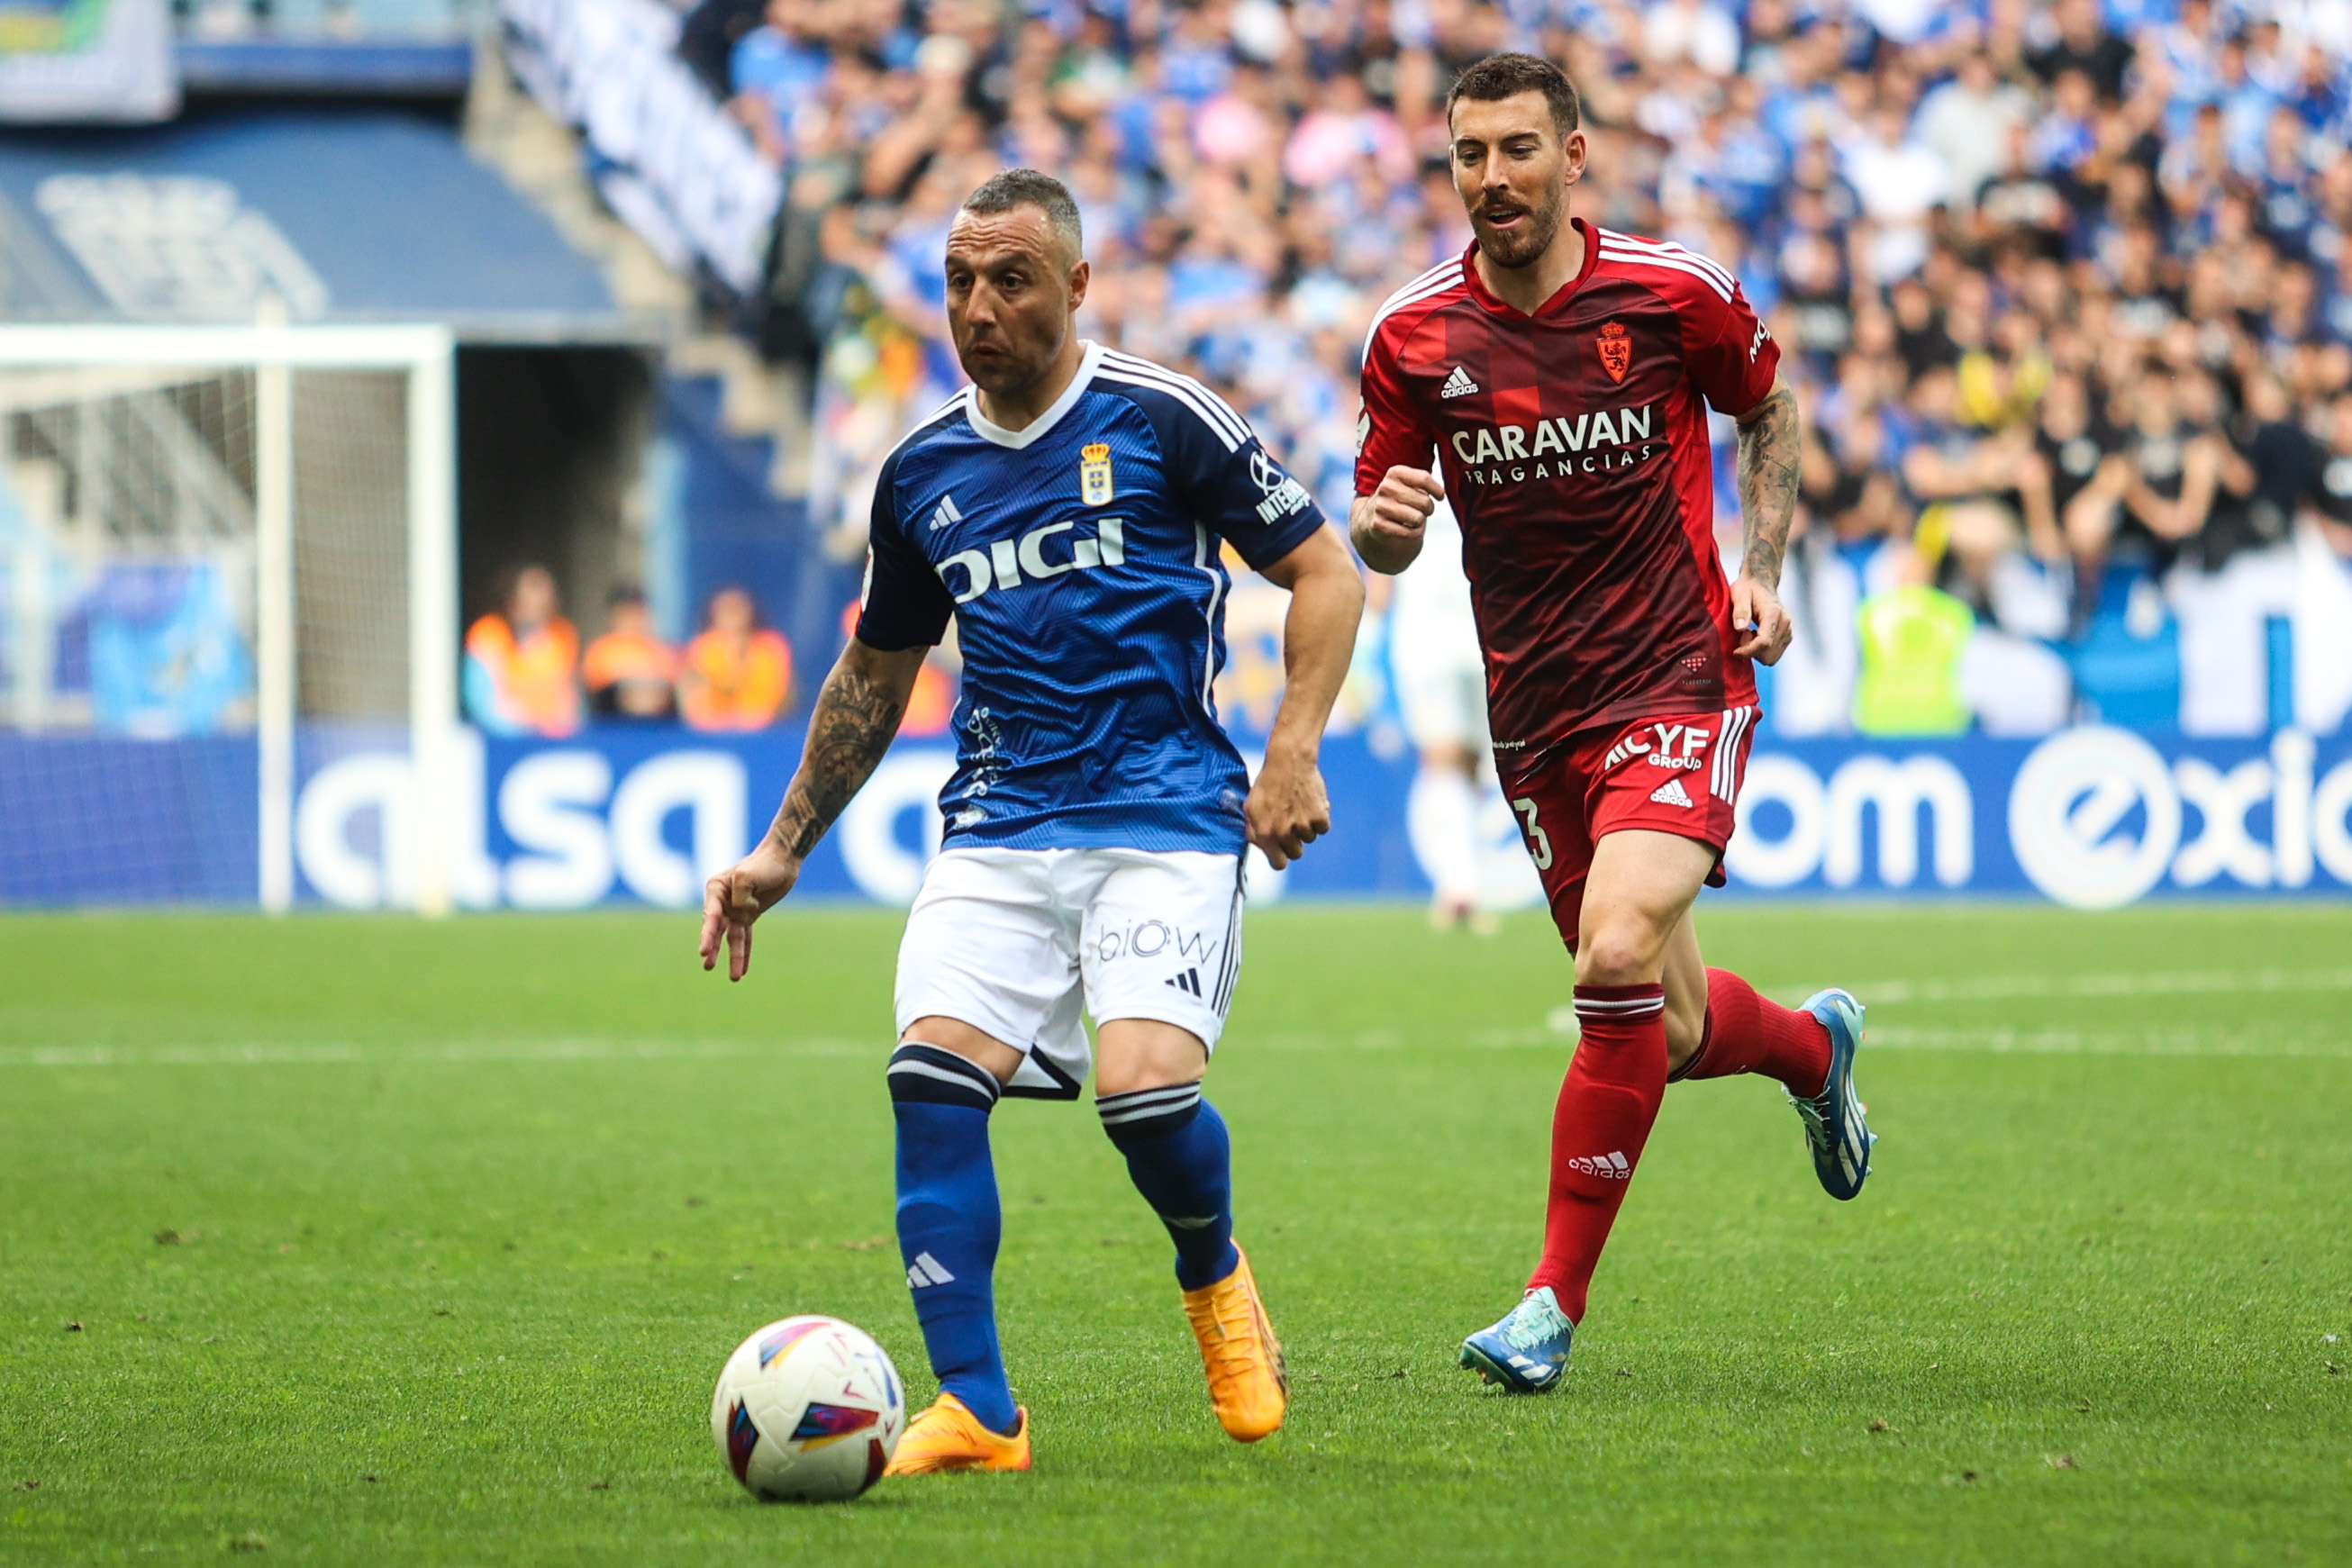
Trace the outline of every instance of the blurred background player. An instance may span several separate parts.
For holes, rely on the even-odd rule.
[[[621,585],[610,596],[607,631],[589,643],[581,669],[592,715],[603,722],[656,724],[672,722],[677,714],[677,684],[679,664],[677,652],[656,635],[646,597],[635,585]]]
[[[1387,621],[1391,672],[1404,728],[1417,753],[1417,772],[1407,800],[1406,827],[1414,855],[1434,889],[1430,909],[1432,925],[1443,929],[1465,924],[1482,936],[1500,930],[1499,909],[1527,902],[1535,892],[1522,857],[1496,855],[1488,844],[1486,809],[1496,793],[1486,713],[1486,680],[1469,587],[1462,569],[1461,536],[1451,508],[1441,502],[1431,516],[1416,570],[1393,580]]]
[[[1073,321],[1088,285],[1076,205],[1058,181],[1017,169],[990,179],[957,210],[947,240],[946,303],[959,357],[976,386],[952,399],[890,454],[874,493],[867,593],[856,632],[819,695],[803,758],[769,835],[740,864],[709,881],[699,950],[708,969],[727,945],[731,979],[746,971],[753,920],[789,892],[807,854],[870,773],[897,732],[925,658],[954,619],[964,664],[957,768],[940,798],[947,834],[907,920],[894,999],[899,1041],[887,1072],[897,1122],[898,1239],[940,1396],[908,1426],[889,1473],[1029,1468],[1028,1414],[1014,1403],[998,1341],[992,1280],[1003,1222],[988,1126],[1001,1095],[1076,1099],[1089,1064],[1082,1014],[1095,1019],[1096,1103],[1103,1126],[1176,1247],[1176,1274],[1222,1427],[1247,1442],[1280,1427],[1287,1397],[1280,1351],[1233,1230],[1229,1139],[1201,1084],[1238,975],[1244,844],[1283,868],[1330,825],[1318,744],[1350,656],[1364,591],[1343,539],[1227,404],[1196,382],[1080,340]],[[1293,596],[1283,644],[1290,677],[1255,786],[1215,716],[1211,687],[1222,659],[1220,538]]]
[[[515,570],[497,609],[475,621],[465,638],[462,690],[467,717],[489,733],[561,737],[576,732],[582,716],[578,674],[580,645],[575,629],[562,614],[560,596],[553,576],[545,567],[530,563]]]
[[[1558,67],[1526,54],[1480,59],[1457,77],[1447,101],[1454,180],[1476,236],[1469,248],[1397,293],[1373,322],[1362,375],[1365,416],[1350,531],[1368,566],[1393,574],[1414,563],[1439,500],[1453,497],[1486,659],[1496,765],[1574,963],[1580,1040],[1556,1107],[1543,1252],[1518,1308],[1464,1343],[1461,1364],[1514,1393],[1538,1393],[1559,1385],[1597,1261],[1670,1080],[1759,1071],[1782,1082],[1803,1119],[1818,1177],[1834,1197],[1852,1198],[1867,1175],[1870,1137],[1849,1077],[1863,1010],[1844,991],[1822,991],[1795,1013],[1702,961],[1690,913],[1701,885],[1718,885],[1758,703],[1750,659],[1777,660],[1790,636],[1776,591],[1800,479],[1796,398],[1777,378],[1778,349],[1728,274],[1692,252],[1570,220],[1568,198],[1586,162],[1576,94]],[[1739,580],[1727,588],[1715,551],[1707,406],[1736,418],[1746,547]],[[1444,478],[1422,469],[1434,447]]]
[[[790,647],[781,633],[761,624],[757,605],[748,591],[731,586],[716,591],[709,603],[706,629],[687,645],[679,684],[681,713],[688,727],[711,731],[750,731],[773,725],[792,696],[792,658]]]

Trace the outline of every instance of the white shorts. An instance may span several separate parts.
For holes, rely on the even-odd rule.
[[[1399,709],[1409,738],[1419,748],[1447,746],[1466,749],[1475,760],[1489,748],[1485,670],[1474,626],[1434,618],[1399,617],[1391,622],[1391,664]]]
[[[1024,1060],[1005,1089],[1008,1094],[1075,1100],[1091,1068],[1091,1052],[1081,1014],[1097,1021],[1143,1018],[1187,1029],[1213,1051],[1239,972],[1243,899],[1238,855],[1193,852],[1158,852],[1127,849],[1009,850],[947,849],[931,862],[908,917],[898,957],[894,1002],[898,1033],[921,1018],[942,1015],[968,1024],[1023,1051]]]

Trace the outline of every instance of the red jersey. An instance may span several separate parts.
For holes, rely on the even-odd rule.
[[[1500,301],[1479,280],[1472,247],[1398,291],[1375,319],[1365,350],[1356,491],[1370,495],[1392,465],[1426,468],[1433,447],[1460,526],[1486,669],[1491,727],[1498,751],[1528,753],[1595,725],[1735,708],[1757,700],[1751,663],[1735,655],[1727,586],[1713,540],[1712,470],[1705,402],[1735,416],[1754,409],[1774,384],[1779,350],[1727,269],[1677,246],[1619,234],[1574,220],[1586,243],[1580,273],[1531,317]]]

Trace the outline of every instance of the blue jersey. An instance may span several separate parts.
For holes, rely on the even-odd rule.
[[[1223,661],[1222,540],[1255,569],[1277,562],[1322,527],[1322,514],[1224,402],[1200,383],[1144,361],[1088,344],[1074,382],[1041,417],[1016,433],[988,422],[969,389],[913,433],[886,459],[874,496],[867,586],[856,636],[877,650],[902,650],[938,643],[952,614],[965,671],[954,723],[960,765],[940,799],[950,844],[1023,848],[1112,847],[1237,853],[1244,845],[1244,764],[1217,719],[1212,687]]]

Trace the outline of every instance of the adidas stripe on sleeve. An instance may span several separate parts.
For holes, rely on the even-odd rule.
[[[1392,296],[1376,317],[1368,337],[1360,378],[1362,408],[1359,422],[1355,486],[1358,497],[1371,495],[1392,466],[1435,471],[1436,434],[1408,392],[1401,373],[1397,350],[1402,332],[1423,315],[1429,302],[1439,300],[1461,287],[1462,261],[1456,257],[1423,275]]]
[[[969,391],[960,393],[918,426],[887,457],[876,482],[870,516],[867,561],[856,635],[865,644],[887,653],[935,645],[940,641],[954,610],[954,600],[897,514],[897,476],[900,457],[947,418],[961,416]]]
[[[1113,350],[1104,352],[1095,374],[1098,386],[1133,399],[1150,420],[1160,444],[1164,476],[1171,493],[1196,524],[1229,542],[1252,568],[1262,570],[1290,553],[1322,526],[1325,519],[1309,494],[1262,445],[1245,421],[1222,397],[1198,382],[1145,360]]]

